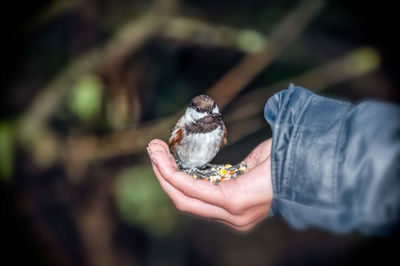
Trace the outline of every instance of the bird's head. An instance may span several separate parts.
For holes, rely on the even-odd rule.
[[[221,117],[221,115],[219,109],[214,100],[210,97],[206,95],[201,95],[194,97],[190,102],[186,111],[186,115],[192,119],[193,121],[197,121],[207,116],[220,117]]]

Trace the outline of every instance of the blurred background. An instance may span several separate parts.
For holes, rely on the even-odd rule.
[[[357,234],[335,235],[317,228],[297,232],[278,218],[267,219],[250,233],[237,233],[217,223],[178,212],[158,184],[152,172],[145,147],[153,137],[167,140],[171,128],[192,97],[202,93],[211,95],[220,106],[228,129],[228,146],[217,155],[215,162],[238,162],[263,140],[271,136],[271,131],[263,117],[263,107],[269,97],[292,82],[326,96],[356,102],[370,98],[399,103],[398,52],[396,9],[383,1],[375,2],[305,0],[301,1],[163,0],[113,0],[39,0],[26,3],[4,4],[2,9],[3,61],[0,119],[0,156],[2,265],[139,265],[352,265],[398,261],[394,247],[400,243],[396,234],[385,238],[372,238]]]

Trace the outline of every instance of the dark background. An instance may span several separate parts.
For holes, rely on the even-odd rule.
[[[93,71],[103,84],[101,106],[97,114],[87,117],[74,108],[67,95],[46,123],[46,132],[26,141],[24,119],[35,98],[51,80],[72,62],[97,46],[109,41],[123,25],[140,16],[154,2],[148,1],[94,1],[84,1],[38,24],[49,5],[58,1],[32,1],[4,4],[1,21],[3,40],[2,66],[3,86],[1,93],[0,123],[11,132],[5,139],[7,143],[11,142],[11,171],[1,179],[1,206],[2,264],[9,265],[27,264],[34,265],[316,265],[397,264],[396,252],[399,241],[396,233],[384,238],[366,237],[355,232],[347,235],[335,235],[318,228],[296,231],[278,218],[270,218],[248,234],[240,234],[212,222],[178,213],[154,181],[146,155],[144,151],[116,153],[80,164],[66,159],[54,159],[51,151],[72,146],[83,154],[87,143],[70,144],[70,136],[94,136],[100,139],[109,134],[134,131],[149,122],[160,121],[180,111],[193,96],[203,93],[243,58],[244,52],[231,47],[218,47],[211,45],[160,37],[156,34],[116,65],[102,66]],[[395,4],[387,2],[328,1],[301,35],[283,51],[281,55],[252,80],[223,108],[223,115],[229,117],[247,96],[261,88],[269,89],[271,84],[280,84],[276,89],[284,89],[279,82],[299,75],[364,46],[369,46],[379,53],[381,64],[371,72],[337,83],[327,84],[323,89],[310,87],[314,83],[298,84],[324,95],[356,102],[370,98],[393,102],[399,102],[398,17]],[[177,13],[185,17],[190,17],[215,25],[227,25],[235,29],[252,29],[266,36],[285,15],[296,6],[297,1],[180,1]],[[218,155],[217,161],[238,161],[261,141],[272,134],[266,123],[262,124],[262,109],[248,122],[255,128],[252,132],[240,134],[240,120],[227,125],[236,140]],[[119,98],[127,100],[128,112],[109,104],[111,100]],[[127,116],[117,124],[112,118]]]

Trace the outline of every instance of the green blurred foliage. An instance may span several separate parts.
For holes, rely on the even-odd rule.
[[[361,48],[352,54],[350,59],[352,63],[352,69],[348,69],[348,72],[353,73],[351,72],[358,73],[363,73],[371,71],[376,69],[380,66],[381,62],[381,57],[379,53],[376,49],[369,47],[364,47],[366,48]]]
[[[264,43],[264,37],[258,32],[254,30],[250,29],[246,29],[240,31],[237,38],[238,46],[245,51],[250,53],[254,52],[258,52],[262,47]]]
[[[93,74],[89,74],[82,77],[77,83],[74,87],[71,92],[71,96],[69,100],[69,107],[73,113],[83,121],[90,121],[99,116],[102,108],[102,104],[103,94],[104,85],[99,77]]]
[[[142,166],[125,169],[120,175],[117,180],[115,188],[116,192],[116,200],[117,206],[122,217],[126,222],[138,225],[146,230],[152,235],[161,237],[167,235],[172,232],[175,227],[177,222],[176,215],[171,203],[157,181],[151,168]]]
[[[2,121],[0,124],[0,178],[7,182],[11,177],[13,172],[14,156],[15,150],[13,129],[11,123],[7,121]]]

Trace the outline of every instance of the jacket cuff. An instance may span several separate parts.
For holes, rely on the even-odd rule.
[[[288,89],[278,93],[269,99],[265,107],[264,114],[267,121],[271,127],[273,135],[271,172],[274,197],[271,209],[273,214],[283,214],[284,210],[301,205],[313,208],[328,208],[336,204],[337,198],[338,154],[341,144],[340,142],[344,124],[344,118],[351,105],[347,103],[318,96],[307,89],[290,84]],[[302,227],[300,219],[294,220],[294,226]]]

